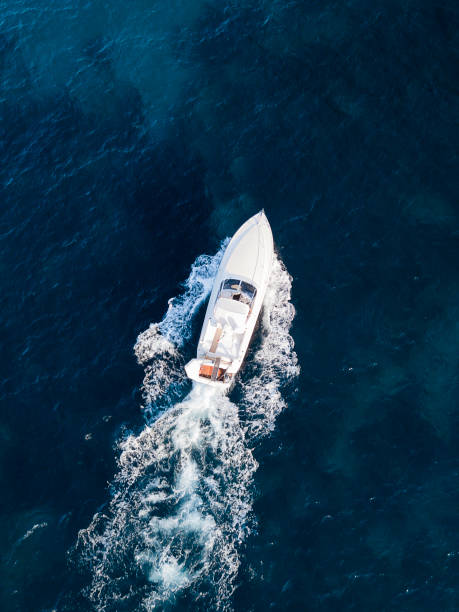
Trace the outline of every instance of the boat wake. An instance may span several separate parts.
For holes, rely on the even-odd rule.
[[[135,348],[137,359],[145,368],[143,409],[147,423],[140,435],[130,435],[119,443],[118,472],[112,484],[112,498],[106,509],[94,516],[90,525],[79,533],[75,551],[80,562],[91,574],[91,582],[84,592],[97,610],[165,609],[180,597],[193,602],[193,609],[228,609],[239,565],[239,547],[255,524],[252,508],[252,483],[257,464],[251,449],[257,440],[272,430],[276,416],[286,404],[281,392],[288,381],[297,376],[299,370],[289,330],[295,312],[290,302],[291,279],[281,261],[276,259],[265,301],[257,349],[237,382],[241,395],[237,405],[216,389],[197,383],[181,402],[188,382],[184,377],[181,347],[191,338],[193,317],[208,295],[226,244],[214,257],[200,256],[194,264],[182,295],[170,301],[168,310],[162,321],[139,335]]]

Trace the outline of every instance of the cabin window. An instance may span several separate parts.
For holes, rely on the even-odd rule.
[[[256,295],[257,289],[252,285],[239,279],[226,279],[222,282],[220,290],[219,297],[224,297],[239,301],[248,305],[251,306]]]

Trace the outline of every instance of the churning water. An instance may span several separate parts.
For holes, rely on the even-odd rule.
[[[169,309],[160,323],[153,324],[138,337],[135,350],[138,361],[145,366],[144,388],[144,412],[147,424],[141,433],[128,436],[119,443],[118,472],[112,484],[112,498],[108,507],[95,515],[90,525],[80,532],[76,549],[81,562],[91,567],[92,582],[86,593],[98,610],[119,610],[121,604],[132,610],[135,604],[148,610],[172,601],[174,596],[188,588],[194,595],[194,601],[219,609],[228,609],[239,565],[239,547],[253,527],[255,519],[252,510],[252,479],[257,466],[252,451],[258,440],[273,429],[276,416],[285,406],[281,389],[300,371],[289,330],[295,314],[290,300],[291,278],[280,259],[276,258],[263,309],[255,354],[249,356],[250,376],[241,375],[237,382],[243,388],[237,404],[217,390],[196,383],[183,400],[175,401],[184,385],[182,346],[190,340],[193,317],[208,295],[226,242],[214,257],[199,256],[193,265],[182,295],[169,301]]]
[[[231,607],[238,612],[459,611],[459,366],[457,105],[458,13],[454,2],[331,0],[135,1],[0,0],[0,302],[1,306],[0,451],[0,612],[57,612],[131,611],[154,606],[179,612]],[[183,374],[183,364],[193,355],[203,306],[220,258],[201,256],[163,318],[166,303],[199,253],[217,252],[219,241],[264,206],[281,256],[293,278],[294,334],[301,375],[291,345],[290,278],[278,260],[262,316],[237,384],[226,399],[192,387]]]

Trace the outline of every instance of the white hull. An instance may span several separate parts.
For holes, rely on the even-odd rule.
[[[197,357],[186,364],[185,369],[189,379],[225,390],[229,389],[243,361],[259,315],[269,280],[273,259],[273,241],[271,229],[265,214],[262,210],[245,222],[234,235],[225,251],[215,279],[206,312],[197,350]]]

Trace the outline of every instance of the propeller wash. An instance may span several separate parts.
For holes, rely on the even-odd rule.
[[[258,467],[251,450],[261,438],[273,429],[276,417],[286,404],[281,391],[300,372],[289,331],[295,312],[290,300],[291,278],[282,262],[275,256],[269,284],[264,301],[260,327],[253,350],[249,352],[245,371],[237,383],[238,406],[214,387],[197,383],[181,402],[188,382],[183,373],[184,357],[180,351],[191,336],[193,317],[210,293],[226,245],[226,241],[215,256],[199,256],[193,265],[182,295],[169,301],[169,308],[162,320],[139,335],[135,347],[138,362],[145,367],[143,391],[146,425],[139,435],[130,435],[119,443],[118,472],[111,486],[111,500],[102,512],[95,514],[89,526],[80,532],[73,553],[91,577],[85,593],[96,610],[105,611],[166,609],[180,598],[193,603],[193,609],[229,609],[240,562],[237,549],[256,524],[252,509],[253,474]]]

